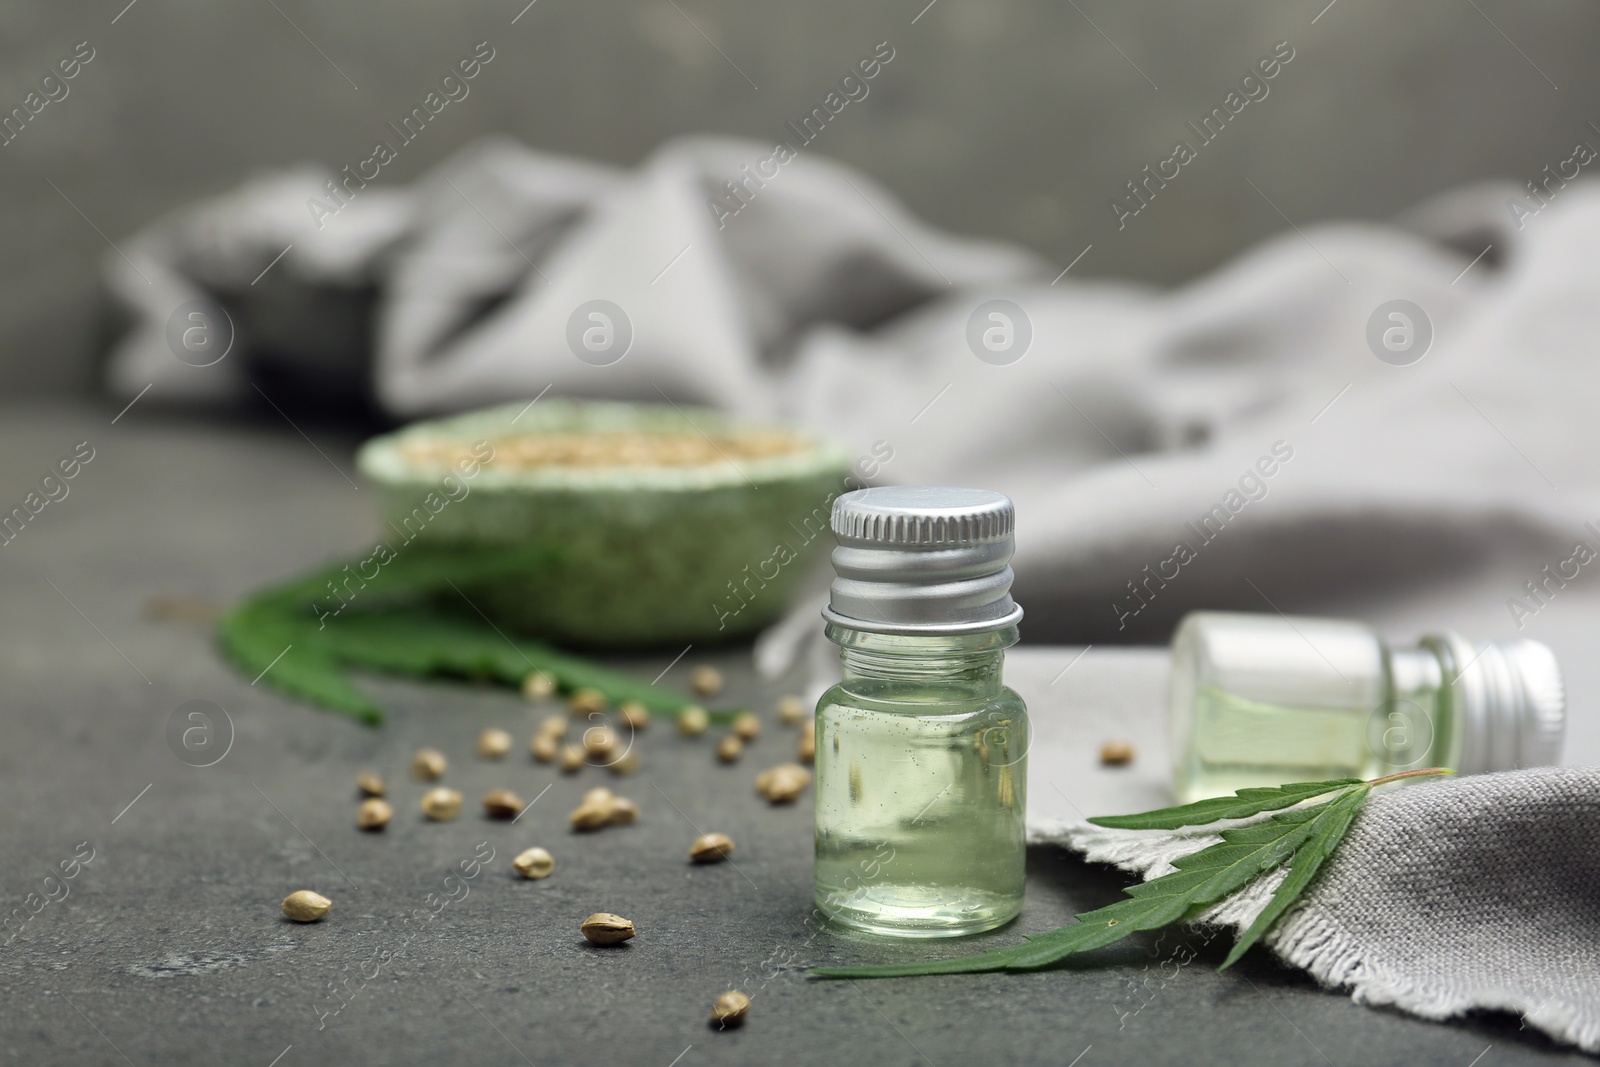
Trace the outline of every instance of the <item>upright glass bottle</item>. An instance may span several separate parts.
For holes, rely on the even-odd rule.
[[[841,648],[843,679],[820,698],[815,720],[816,820],[814,883],[817,907],[830,919],[850,927],[902,937],[960,936],[998,927],[1018,915],[1024,892],[1027,717],[1024,702],[1000,680],[1004,649],[1015,643],[1021,610],[1012,599],[1013,507],[1008,497],[989,491],[930,487],[886,487],[854,491],[835,500],[832,516],[837,576],[825,614],[827,636]]]
[[[1425,636],[1415,648],[1389,648],[1370,628],[1350,621],[1200,611],[1184,617],[1173,639],[1170,710],[1175,789],[1182,802],[1223,795],[1241,788],[1356,776],[1369,778],[1416,768],[1447,766],[1468,773],[1550,764],[1559,758],[1565,723],[1564,688],[1554,654],[1542,643],[1524,639],[1473,646],[1451,632]]]

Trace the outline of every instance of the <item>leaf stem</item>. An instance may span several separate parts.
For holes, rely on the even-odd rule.
[[[1429,776],[1453,775],[1457,773],[1455,769],[1446,767],[1432,767],[1434,768],[1415,769],[1397,773],[1367,781],[1368,786],[1377,786],[1404,779]]]

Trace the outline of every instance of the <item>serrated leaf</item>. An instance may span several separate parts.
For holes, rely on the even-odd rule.
[[[1132,829],[1173,829],[1190,826],[1202,826],[1228,819],[1244,818],[1266,811],[1286,808],[1321,795],[1362,783],[1360,778],[1343,778],[1333,780],[1268,787],[1239,789],[1233,796],[1212,798],[1180,806],[1161,809],[1136,815],[1095,817],[1088,820],[1092,824],[1109,828]]]
[[[488,622],[465,613],[477,610],[461,589],[559,562],[559,553],[532,548],[460,552],[429,549],[418,545],[394,556],[369,579],[360,573],[359,562],[334,563],[255,593],[219,621],[218,638],[225,653],[245,674],[280,692],[376,726],[383,721],[383,711],[354,685],[346,672],[350,668],[414,676],[445,675],[489,678],[514,687],[535,670],[550,676],[562,693],[588,687],[601,691],[612,704],[635,699],[654,713],[675,716],[693,703],[685,697],[533,640],[509,636]],[[436,606],[439,599],[460,603],[463,615],[452,615]],[[734,711],[710,712],[712,721],[730,721]],[[348,605],[329,587],[352,594]]]
[[[1338,845],[1370,793],[1371,786],[1364,783],[1317,810],[1308,837],[1295,853],[1290,863],[1288,875],[1275,891],[1267,906],[1240,937],[1219,969],[1225,970],[1238,960],[1300,896]]]
[[[1108,945],[1138,930],[1156,929],[1194,916],[1263,873],[1287,862],[1320,828],[1326,830],[1332,823],[1319,823],[1318,818],[1335,800],[1279,812],[1262,822],[1220,831],[1222,841],[1174,861],[1175,872],[1124,889],[1129,899],[1077,916],[1078,923],[1029,937],[1026,944],[944,961],[872,966],[821,968],[811,972],[822,977],[865,978],[1001,970],[1031,970],[1051,965],[1068,956]],[[1328,782],[1282,787],[1277,793],[1287,796],[1302,788],[1321,787],[1310,797],[1329,793]],[[1363,800],[1369,788],[1357,778],[1342,787],[1358,786]]]

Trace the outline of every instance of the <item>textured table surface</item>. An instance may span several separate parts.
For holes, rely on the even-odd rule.
[[[769,809],[751,793],[754,771],[791,754],[793,735],[772,725],[740,765],[716,766],[707,741],[685,742],[658,728],[642,737],[640,773],[620,780],[593,769],[568,779],[528,761],[521,746],[543,712],[496,688],[372,681],[392,720],[376,731],[287,702],[219,662],[204,625],[144,618],[146,600],[165,593],[221,600],[372,539],[371,495],[351,484],[350,442],[286,426],[178,422],[139,406],[112,425],[115,409],[10,410],[0,421],[0,501],[8,510],[81,441],[96,450],[63,499],[50,503],[0,550],[1,912],[13,916],[0,955],[0,1055],[15,1063],[446,1064],[1051,1064],[1472,1064],[1585,1061],[1498,1017],[1442,1026],[1358,1006],[1255,953],[1227,976],[1213,973],[1225,950],[1198,935],[1137,938],[1073,967],[1032,975],[956,976],[854,983],[808,980],[802,970],[813,962],[905,959],[956,952],[955,945],[886,944],[809,930],[809,809]],[[1052,849],[1030,854],[1028,906],[1014,927],[960,947],[1007,942],[1114,899],[1124,879]],[[173,709],[193,699],[214,702],[232,722],[232,746],[209,768],[181,762],[165,739]],[[469,810],[452,824],[424,824],[405,762],[424,743],[442,748]],[[639,824],[578,839],[564,820],[585,788],[617,786],[642,807]],[[743,650],[693,650],[661,682],[681,681],[689,664],[715,662],[730,676],[729,697],[767,707],[783,687],[757,684]],[[382,836],[355,831],[354,774],[368,766],[388,774],[398,814]],[[597,909],[628,915],[641,932],[626,948],[599,950],[579,938],[578,923]],[[482,820],[475,798],[499,785],[539,799],[516,826]],[[755,1002],[744,1029],[718,1033],[705,1024],[710,1001],[725,989],[743,988]],[[335,901],[326,921],[302,927],[279,918],[280,898],[311,887]],[[699,829],[734,836],[737,863],[691,868],[684,852]],[[513,877],[509,858],[532,843],[555,853],[556,875],[538,884]],[[473,756],[475,734],[489,724],[510,728],[519,746],[499,764]],[[94,858],[50,901],[46,877],[87,843]],[[445,886],[446,873],[492,848],[495,857],[475,877]],[[668,666],[672,652],[630,662],[648,677]],[[401,915],[438,910],[411,933],[397,929]]]

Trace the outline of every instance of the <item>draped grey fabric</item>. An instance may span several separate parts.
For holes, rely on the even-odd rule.
[[[1477,1009],[1520,1013],[1528,1025],[1590,1052],[1600,1052],[1600,769],[1543,768],[1410,784],[1371,796],[1342,843],[1299,903],[1283,916],[1264,941],[1279,957],[1363,1003],[1392,1006],[1426,1018],[1447,1019]],[[1172,860],[1220,840],[1213,832],[1114,832],[1082,824],[1046,833],[1093,858],[1152,877],[1170,872]],[[1261,912],[1285,872],[1280,869],[1250,884],[1201,919],[1243,930]]]
[[[1168,292],[1101,280],[1078,282],[1094,251],[1068,274],[1017,248],[947,236],[920,223],[866,176],[807,153],[777,164],[768,145],[701,137],[669,143],[632,172],[547,156],[499,139],[463,151],[409,188],[379,188],[309,167],[269,177],[156,224],[106,261],[110,286],[136,315],[106,372],[115,393],[213,401],[251,395],[266,377],[364,391],[399,418],[542,394],[701,402],[757,417],[786,418],[872,457],[879,481],[971,484],[1005,491],[1018,503],[1017,575],[1032,637],[1087,641],[1161,637],[1187,608],[1314,604],[1325,594],[1437,579],[1509,551],[1539,560],[1570,549],[1600,508],[1593,461],[1600,379],[1592,370],[1600,192],[1579,180],[1539,201],[1523,188],[1490,186],[1440,197],[1397,226],[1305,223],[1190,284]],[[174,357],[171,319],[188,299],[215,296],[235,319],[235,351],[209,367]],[[576,353],[573,326],[594,299],[622,309],[631,336],[624,357],[601,365]],[[1392,319],[1396,299],[1414,309]]]

